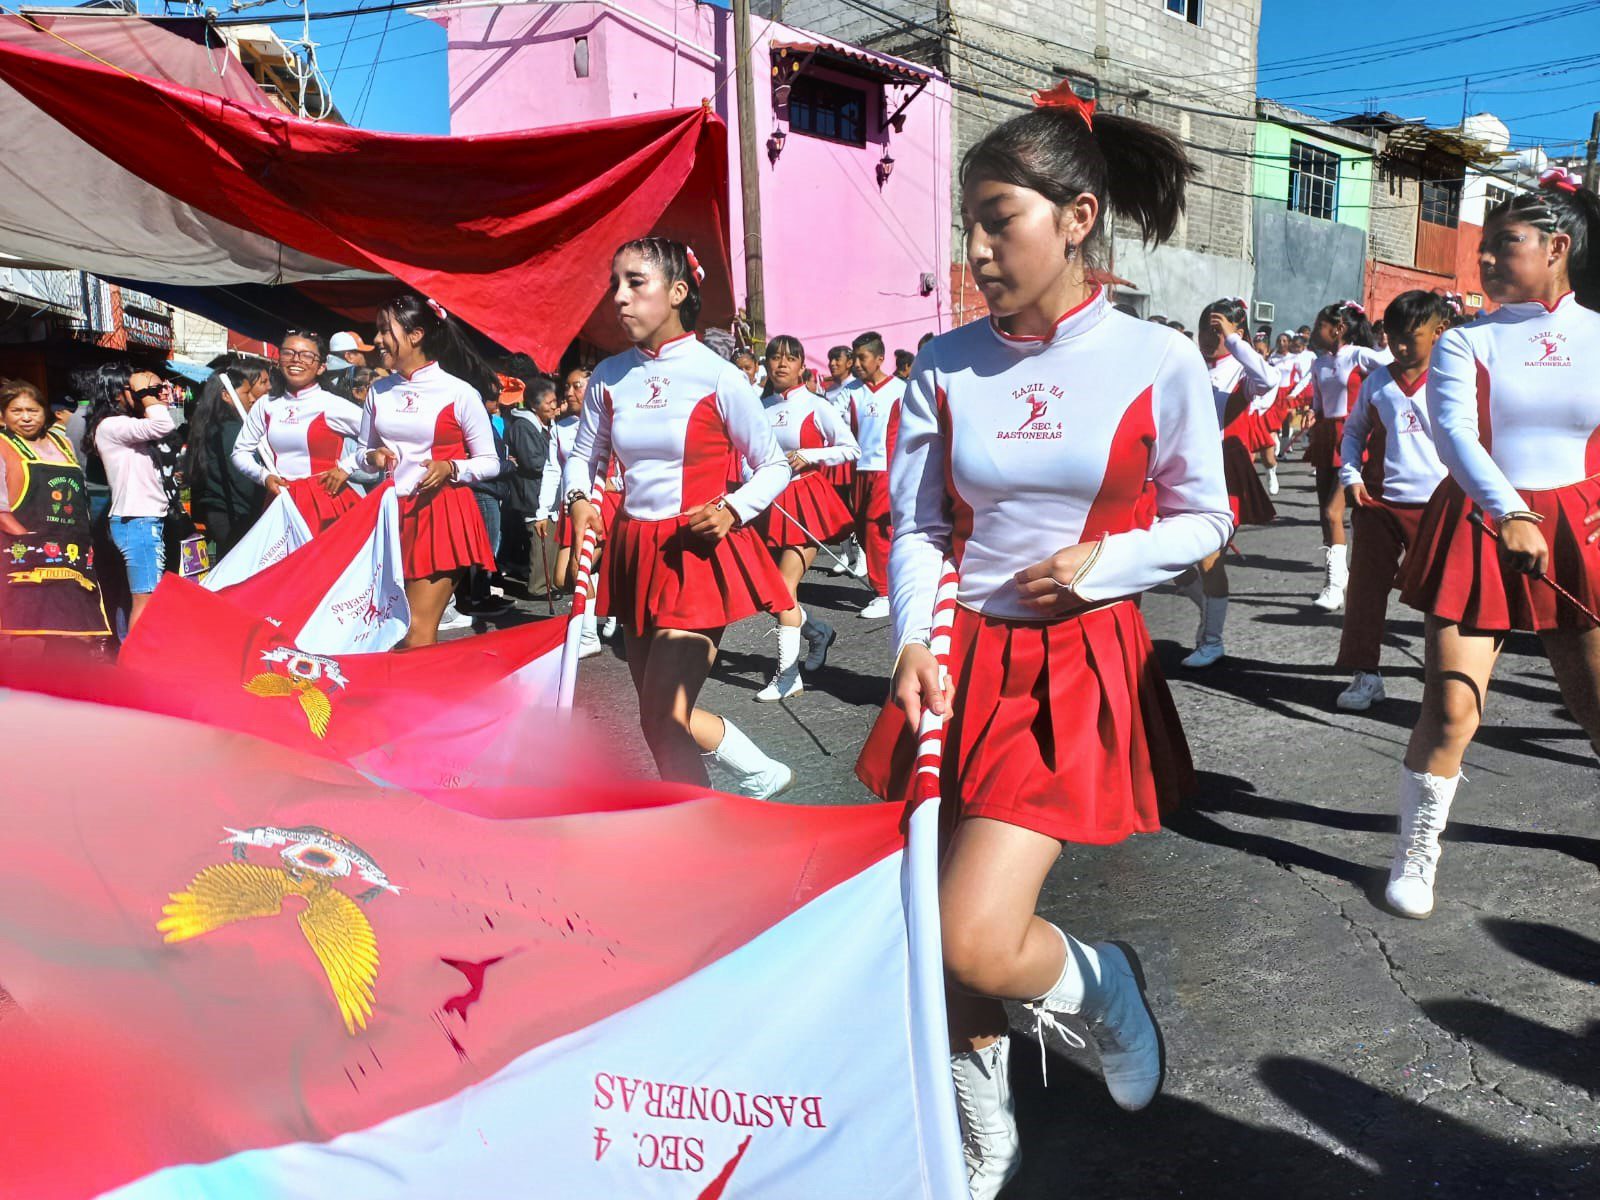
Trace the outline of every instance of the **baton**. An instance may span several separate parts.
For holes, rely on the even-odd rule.
[[[786,518],[800,530],[805,537],[842,567],[848,576],[855,579],[876,595],[876,590],[869,581],[859,576],[836,554],[792,515],[775,502],[770,507]]]
[[[1546,584],[1556,595],[1565,600],[1593,623],[1600,627],[1600,617],[1579,599],[1540,570],[1529,572],[1533,578]],[[1468,521],[1497,543],[1501,542],[1499,532],[1488,525],[1479,511],[1475,509],[1468,514]]]

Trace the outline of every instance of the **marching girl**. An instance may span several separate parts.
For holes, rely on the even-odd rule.
[[[852,528],[855,520],[825,473],[828,467],[852,463],[861,453],[849,426],[833,406],[800,383],[805,351],[797,338],[782,334],[768,342],[765,355],[770,394],[763,402],[775,439],[788,460],[794,479],[758,520],[758,528],[774,556],[794,606],[778,614],[779,662],[772,680],[755,698],[766,703],[802,694],[804,687],[799,654],[802,635],[809,646],[803,665],[805,672],[820,670],[837,635],[830,623],[807,615],[798,604],[798,585],[816,558],[817,541],[832,542]]]
[[[588,499],[595,472],[614,452],[623,470],[622,506],[611,532],[607,557],[611,610],[624,628],[628,663],[638,695],[642,730],[663,779],[706,785],[708,758],[733,773],[741,793],[765,799],[790,787],[794,772],[763,754],[732,722],[695,706],[726,625],[760,611],[779,613],[794,606],[783,579],[750,524],[790,482],[790,471],[746,375],[694,338],[703,272],[688,246],[652,236],[628,243],[618,249],[611,266],[611,299],[633,348],[599,363],[589,381],[577,438],[563,478],[575,545],[601,516]],[[730,492],[729,476],[739,457],[753,468],[748,482]]]
[[[907,381],[882,369],[886,354],[882,336],[873,330],[854,338],[852,348],[857,379],[848,389],[850,425],[860,447],[851,506],[856,519],[856,539],[865,560],[865,574],[876,595],[857,615],[863,619],[877,619],[890,615],[887,571],[892,529],[889,512],[888,455]]]
[[[1354,543],[1337,666],[1355,672],[1350,685],[1336,698],[1337,708],[1362,712],[1386,696],[1379,666],[1389,593],[1400,572],[1401,557],[1415,542],[1424,507],[1446,472],[1435,451],[1427,409],[1428,358],[1451,316],[1445,296],[1420,290],[1403,293],[1388,305],[1384,317],[1394,361],[1369,375],[1343,429],[1340,480],[1344,487]]]
[[[1493,669],[1509,630],[1538,632],[1569,710],[1600,754],[1600,628],[1537,576],[1545,575],[1592,611],[1600,602],[1600,313],[1600,198],[1559,169],[1543,176],[1541,191],[1519,194],[1489,211],[1478,252],[1483,291],[1502,307],[1441,335],[1429,365],[1428,406],[1438,453],[1449,473],[1427,506],[1404,572],[1402,600],[1425,613],[1425,693],[1400,774],[1400,836],[1391,868],[1386,900],[1402,916],[1428,917],[1440,847],[1465,752],[1478,728]],[[1498,535],[1497,543],[1467,519],[1476,508]]]
[[[551,429],[551,447],[541,484],[541,515],[548,519],[555,516],[558,547],[555,572],[557,587],[568,588],[573,559],[569,524],[565,509],[561,502],[561,477],[575,441],[590,372],[586,368],[577,367],[567,372],[562,382],[562,409]]]
[[[1319,353],[1312,368],[1312,426],[1306,458],[1314,467],[1323,539],[1325,582],[1313,604],[1324,611],[1335,612],[1343,605],[1349,573],[1344,523],[1345,497],[1339,482],[1340,449],[1345,421],[1367,375],[1388,360],[1372,347],[1372,330],[1363,306],[1354,301],[1343,301],[1322,308],[1314,324],[1312,341]]]
[[[1291,336],[1288,365],[1280,364],[1280,369],[1289,381],[1282,402],[1284,406],[1283,435],[1281,448],[1278,452],[1280,458],[1289,454],[1293,445],[1302,432],[1309,427],[1311,399],[1313,392],[1313,368],[1318,356],[1308,348],[1306,336],[1297,332]]]
[[[345,456],[345,439],[360,436],[362,410],[323,388],[319,381],[328,351],[322,334],[295,330],[285,333],[279,348],[280,368],[288,385],[286,393],[262,398],[249,408],[231,454],[232,463],[243,475],[265,488],[271,498],[286,489],[313,534],[320,533],[359,500],[339,464]]]
[[[1197,337],[1199,347],[1209,366],[1210,382],[1222,439],[1224,477],[1235,525],[1265,525],[1275,520],[1276,511],[1254,468],[1251,450],[1262,448],[1272,440],[1264,425],[1264,413],[1275,402],[1280,374],[1246,341],[1243,332],[1247,309],[1243,299],[1214,300],[1202,313]],[[1181,662],[1187,669],[1213,666],[1224,654],[1223,636],[1229,599],[1229,585],[1222,549],[1196,564],[1196,577],[1186,588],[1201,611],[1195,650]]]
[[[497,475],[501,467],[484,399],[498,397],[498,382],[439,304],[405,292],[378,310],[375,344],[391,374],[373,383],[362,416],[358,450],[342,469],[360,466],[392,473],[400,508],[403,569],[412,622],[399,648],[408,649],[435,643],[446,606],[468,566],[494,570],[494,560],[481,512],[468,484]]]
[[[1187,746],[1134,598],[1220,549],[1231,530],[1217,422],[1204,360],[1181,333],[1118,313],[1086,276],[1114,212],[1159,244],[1176,228],[1192,166],[1171,135],[1130,118],[1100,113],[1062,88],[1038,98],[1045,106],[999,126],[968,151],[961,168],[968,262],[993,316],[936,338],[921,353],[905,398],[892,469],[892,611],[899,653],[887,705],[859,760],[856,773],[881,797],[910,796],[915,728],[925,707],[949,715],[941,780],[949,833],[941,869],[940,902],[956,1090],[972,1195],[992,1198],[1019,1166],[1002,1000],[1026,1001],[1044,1030],[1082,1045],[1056,1018],[1075,1014],[1089,1027],[1113,1098],[1130,1111],[1145,1107],[1160,1089],[1164,1056],[1135,955],[1120,944],[1083,942],[1034,915],[1041,887],[1065,845],[1112,843],[1159,826],[1159,813],[1193,782]],[[947,691],[927,642],[944,557],[954,556],[961,574]],[[1141,530],[1134,514],[1149,479],[1159,520]]]

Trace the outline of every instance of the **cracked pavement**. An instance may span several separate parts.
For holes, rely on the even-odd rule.
[[[1586,739],[1566,715],[1536,640],[1515,637],[1502,659],[1447,833],[1433,918],[1409,922],[1380,907],[1394,831],[1395,776],[1421,695],[1421,619],[1392,598],[1383,669],[1389,698],[1365,714],[1339,713],[1332,702],[1349,677],[1333,667],[1340,621],[1309,606],[1320,582],[1310,470],[1297,463],[1284,468],[1279,523],[1239,534],[1225,661],[1205,673],[1186,673],[1177,665],[1193,637],[1197,610],[1169,586],[1143,605],[1201,771],[1201,795],[1161,833],[1112,848],[1072,847],[1046,883],[1041,913],[1087,940],[1114,936],[1139,948],[1170,1053],[1165,1094],[1144,1114],[1124,1114],[1110,1102],[1090,1056],[1054,1063],[1045,1089],[1032,1038],[1015,1037],[1012,1060],[1025,1160],[1005,1200],[1066,1197],[1552,1197],[1600,1196],[1600,928],[1600,844],[1595,833],[1600,774]],[[770,669],[774,645],[760,619],[732,628],[704,700],[800,772],[792,800],[849,804],[866,798],[850,771],[882,695],[891,658],[884,623],[856,619],[866,589],[812,572],[802,599],[840,629],[839,643],[804,697],[782,706],[751,703]],[[624,663],[609,654],[586,663],[580,691],[617,700],[600,717],[621,752],[644,762]]]

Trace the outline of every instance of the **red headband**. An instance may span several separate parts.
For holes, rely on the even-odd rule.
[[[1032,98],[1036,107],[1044,108],[1049,107],[1064,108],[1078,113],[1089,128],[1093,130],[1093,115],[1096,103],[1079,95],[1072,89],[1070,81],[1064,80],[1060,83],[1045,91],[1033,93]]]

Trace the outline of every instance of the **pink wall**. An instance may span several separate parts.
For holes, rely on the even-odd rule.
[[[951,95],[948,83],[937,75],[906,110],[903,131],[881,131],[885,95],[893,109],[911,91],[820,69],[815,73],[863,89],[868,95],[865,148],[846,145],[792,132],[775,164],[765,148],[775,125],[768,68],[771,43],[813,41],[805,32],[752,18],[769,334],[792,333],[802,338],[812,365],[823,365],[828,348],[870,328],[881,331],[889,348],[913,349],[922,333],[951,327],[950,260]],[[688,0],[624,0],[626,14],[594,3],[528,4],[432,12],[448,32],[452,134],[463,135],[552,126],[697,104],[705,97],[730,125],[730,201],[736,295],[744,301],[744,259],[730,13]],[[573,58],[578,37],[588,38],[589,76],[578,78]],[[875,171],[886,146],[895,161],[892,176],[880,190]],[[932,274],[932,294],[920,295],[920,275]]]

